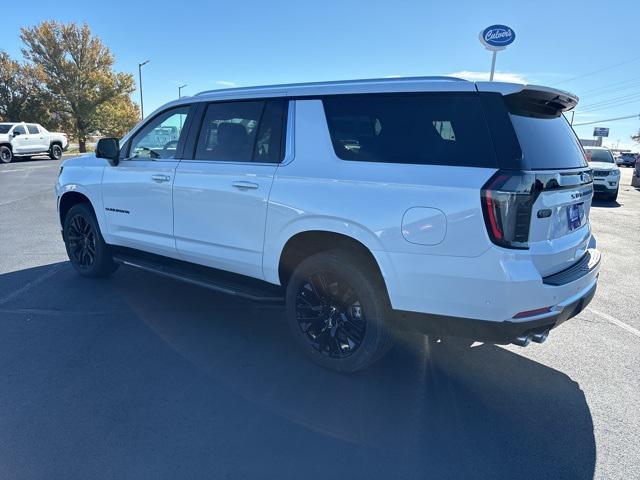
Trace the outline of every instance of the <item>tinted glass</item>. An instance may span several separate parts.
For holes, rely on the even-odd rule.
[[[546,118],[511,114],[511,120],[523,152],[523,162],[526,168],[534,170],[547,169],[564,169],[585,167],[586,163],[581,146],[570,125],[563,116]]]
[[[585,148],[586,157],[589,162],[598,162],[611,163],[615,163],[613,156],[609,150],[605,150],[593,149]]]
[[[14,133],[25,134],[26,134],[26,131],[24,127],[25,126],[19,125],[18,126],[17,125],[13,131]]]
[[[28,123],[27,128],[29,133],[32,134],[39,134],[39,131],[37,125],[29,124]]]
[[[252,160],[258,129],[258,125],[266,105],[264,101],[247,101],[245,102],[213,103],[208,105],[199,136],[195,159],[203,160],[248,162]]]
[[[183,141],[183,128],[185,124],[190,106],[183,106],[166,111],[157,116],[144,126],[134,137],[131,142],[131,149],[129,154],[129,158],[138,159],[168,159],[175,158],[178,142]]]
[[[4,125],[0,124],[0,134],[4,134],[8,133],[11,128],[11,125]]]
[[[324,98],[324,104],[329,128],[336,155],[343,160],[394,163],[486,167],[496,167],[497,162],[478,96],[448,94],[415,94],[409,95],[370,95],[336,96]]]
[[[255,162],[270,163],[279,163],[284,158],[284,128],[286,116],[286,104],[284,100],[267,101],[260,123],[256,140],[253,159]]]

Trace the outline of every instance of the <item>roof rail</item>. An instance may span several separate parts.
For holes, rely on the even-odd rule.
[[[263,89],[291,88],[296,87],[331,86],[365,83],[392,82],[415,81],[451,81],[468,82],[468,80],[455,77],[445,76],[420,76],[416,77],[392,77],[363,79],[311,82],[284,84],[278,84],[257,86],[239,87],[215,89],[201,91],[193,96],[197,96],[214,93],[227,92],[237,92],[246,90]]]

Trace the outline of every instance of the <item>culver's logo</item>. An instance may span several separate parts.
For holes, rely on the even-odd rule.
[[[501,49],[511,44],[515,39],[515,32],[510,27],[503,25],[492,25],[483,30],[480,35],[480,40],[487,48],[492,49],[496,48]]]

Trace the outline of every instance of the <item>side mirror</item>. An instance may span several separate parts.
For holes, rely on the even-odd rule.
[[[18,136],[19,134],[20,136],[20,132],[16,130],[14,130],[12,134],[13,134],[14,137]]]
[[[97,158],[106,158],[113,167],[119,163],[119,157],[120,151],[119,144],[119,140],[115,138],[103,138],[98,141],[96,147],[95,154]]]

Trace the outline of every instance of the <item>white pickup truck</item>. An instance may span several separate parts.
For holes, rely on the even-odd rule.
[[[21,122],[19,123],[0,123],[0,162],[5,163],[10,163],[14,157],[20,156],[21,157],[47,154],[52,159],[57,160],[61,158],[63,152],[68,146],[68,140],[66,134],[57,132],[50,132],[40,125]]]

